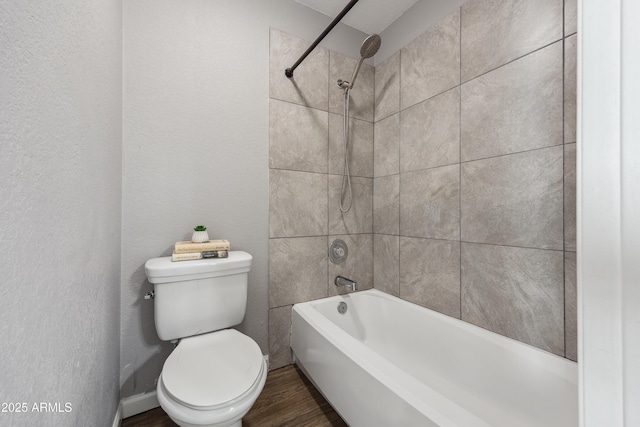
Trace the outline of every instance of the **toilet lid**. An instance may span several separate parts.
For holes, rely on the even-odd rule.
[[[233,329],[228,329],[216,332],[183,339],[167,359],[162,370],[162,381],[167,392],[176,400],[190,407],[216,407],[234,399],[248,391],[257,380],[263,369],[263,361],[260,349],[252,339]]]

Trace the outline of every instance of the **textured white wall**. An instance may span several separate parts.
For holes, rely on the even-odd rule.
[[[0,223],[0,343],[0,403],[27,403],[27,413],[0,412],[0,425],[7,426],[94,426],[111,424],[119,401],[118,377],[119,367],[121,185],[121,70],[122,12],[120,0],[74,2],[61,0],[45,0],[37,2],[0,1]],[[46,412],[33,411],[33,403],[53,404]],[[55,408],[71,412],[48,412]]]
[[[123,225],[121,360],[122,397],[126,397],[152,390],[171,347],[157,338],[153,316],[153,303],[142,298],[153,286],[146,281],[144,265],[147,259],[169,254],[174,241],[189,237],[191,226],[206,223],[211,238],[229,238],[233,249],[244,250],[255,256],[249,279],[249,299],[245,321],[239,328],[258,342],[265,354],[268,350],[268,210],[269,88],[269,26],[313,41],[332,19],[289,0],[214,1],[206,0],[132,0],[124,2]],[[334,50],[356,57],[365,34],[340,24],[323,44]]]

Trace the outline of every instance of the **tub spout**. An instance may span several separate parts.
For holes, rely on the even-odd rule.
[[[337,276],[334,280],[334,284],[339,287],[343,287],[348,290],[352,291],[356,291],[357,289],[357,282],[342,276]]]

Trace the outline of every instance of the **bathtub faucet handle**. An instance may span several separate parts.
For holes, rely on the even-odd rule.
[[[342,276],[336,276],[334,280],[334,284],[339,287],[343,287],[348,290],[352,291],[356,291],[357,289],[357,282],[355,281]]]

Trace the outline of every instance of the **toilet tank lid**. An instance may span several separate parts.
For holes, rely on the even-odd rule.
[[[161,257],[148,260],[145,264],[146,275],[151,283],[165,282],[170,278],[180,276],[198,276],[210,274],[215,276],[218,272],[222,274],[226,273],[229,274],[229,270],[244,271],[249,271],[252,261],[252,257],[249,253],[242,251],[229,251],[229,256],[226,258],[211,258],[195,260],[172,262],[170,257]]]

